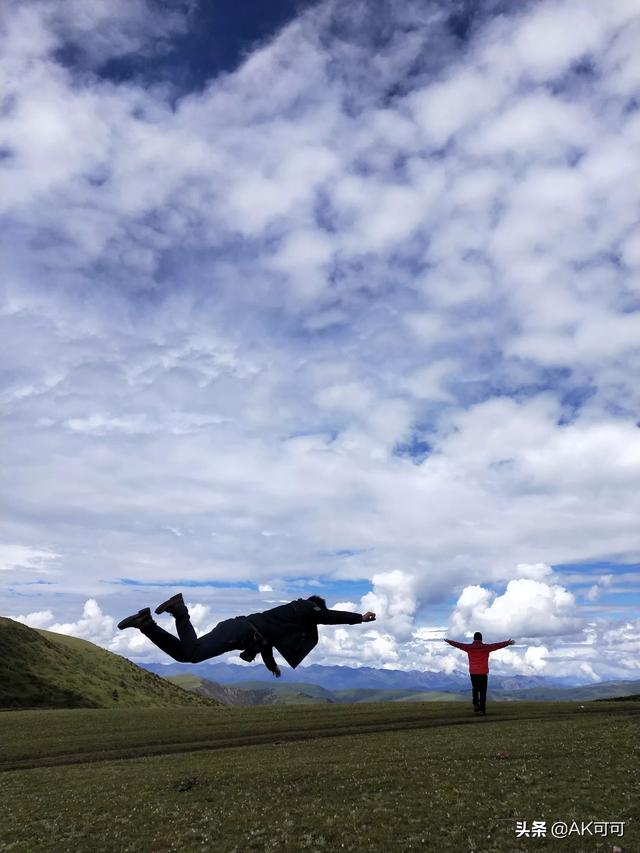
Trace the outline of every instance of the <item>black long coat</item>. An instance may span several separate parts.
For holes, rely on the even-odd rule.
[[[355,624],[363,622],[361,614],[324,608],[313,602],[305,599],[298,599],[287,604],[279,606],[263,612],[246,616],[269,644],[273,645],[292,668],[296,668],[318,643],[318,624],[336,625],[341,624]]]

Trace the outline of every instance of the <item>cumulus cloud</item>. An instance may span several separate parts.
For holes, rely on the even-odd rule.
[[[510,581],[502,595],[498,595],[480,586],[468,586],[461,592],[450,620],[451,630],[454,635],[473,633],[478,630],[484,634],[499,635],[504,638],[521,637],[532,638],[574,633],[582,627],[582,621],[576,613],[576,604],[574,596],[561,586],[524,578]]]
[[[417,605],[417,597],[415,587],[415,579],[410,575],[398,570],[374,575],[372,579],[373,590],[361,599],[361,612],[372,611],[385,625],[385,629],[399,640],[407,639],[411,636],[414,625],[414,618]]]
[[[46,610],[44,611],[35,611],[25,615],[21,614],[14,617],[16,621],[22,622],[32,628],[47,628],[55,622],[52,610]]]
[[[47,630],[59,633],[82,638],[98,644],[105,644],[111,640],[114,630],[114,618],[104,614],[96,599],[88,599],[84,605],[82,615],[76,622],[54,623],[46,626]]]

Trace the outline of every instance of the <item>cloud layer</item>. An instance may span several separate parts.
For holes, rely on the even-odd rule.
[[[188,3],[165,16],[150,2],[107,2],[91,12],[79,1],[10,3],[2,34],[0,134],[0,244],[5,261],[0,284],[2,447],[11,448],[3,468],[1,605],[8,613],[64,611],[70,626],[88,598],[125,613],[136,589],[121,581],[260,584],[294,594],[290,579],[363,582],[372,588],[366,601],[386,616],[375,660],[402,663],[401,643],[436,619],[428,610],[449,601],[452,627],[463,632],[475,624],[530,637],[569,635],[606,611],[582,611],[582,588],[561,577],[515,567],[605,561],[627,565],[638,560],[640,301],[637,174],[640,128],[638,104],[640,15],[634,0],[588,5],[572,0],[508,7],[492,2],[473,14],[443,2],[382,4],[376,17],[365,3],[320,3],[249,53],[243,65],[193,92],[138,76],[110,75],[109,61],[137,53],[151,65],[190,30]],[[613,601],[594,573],[592,607]],[[540,617],[522,615],[519,603],[531,594]],[[330,653],[358,656],[345,637]],[[228,604],[249,609],[250,594]],[[608,616],[627,624],[624,608]]]

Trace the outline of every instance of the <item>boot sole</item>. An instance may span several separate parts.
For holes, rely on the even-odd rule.
[[[171,608],[176,605],[184,605],[182,594],[178,594],[175,596],[173,596],[169,599],[163,602],[155,608],[155,613],[159,615],[165,612],[170,612]]]
[[[135,614],[129,616],[119,622],[117,626],[118,630],[123,630],[129,627],[138,627],[138,624],[148,618],[151,619],[151,612],[149,608],[144,608]]]

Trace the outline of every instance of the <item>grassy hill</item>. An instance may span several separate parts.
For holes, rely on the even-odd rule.
[[[204,697],[214,699],[228,706],[244,706],[264,704],[261,700],[265,691],[261,690],[254,691],[247,689],[241,689],[234,686],[223,685],[201,678],[196,675],[186,674],[168,676],[166,680],[185,690],[193,692]]]
[[[202,706],[215,704],[212,700],[182,689],[120,657],[84,640],[50,632],[35,630],[13,620],[0,617],[0,708],[71,708],[152,707],[178,705]]]
[[[186,690],[192,691],[202,696],[214,698],[226,705],[233,706],[243,706],[320,703],[336,703],[333,692],[318,686],[304,683],[290,683],[280,684],[257,681],[234,685],[223,685],[195,675],[169,675],[166,680]]]

